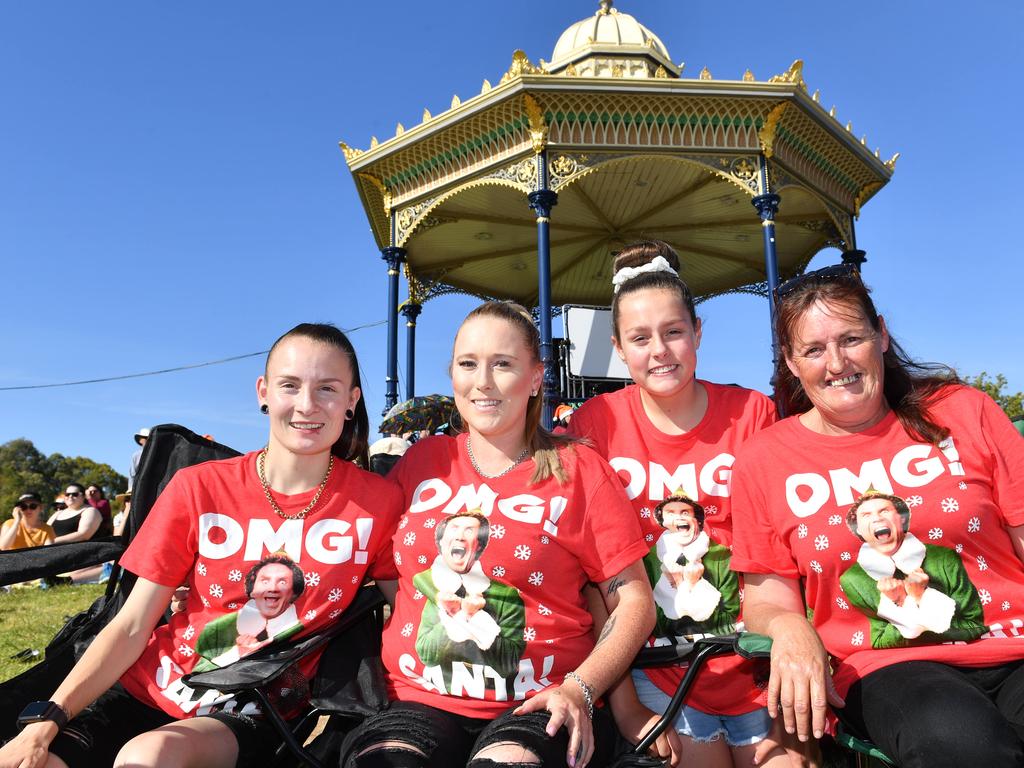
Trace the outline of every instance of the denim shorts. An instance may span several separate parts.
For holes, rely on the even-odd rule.
[[[740,715],[723,715],[709,714],[683,704],[675,722],[676,731],[698,742],[711,742],[724,735],[726,743],[731,747],[747,746],[762,741],[770,731],[772,721],[766,709],[762,708]],[[664,713],[672,698],[660,689],[640,670],[633,670],[632,677],[641,704],[657,713]]]

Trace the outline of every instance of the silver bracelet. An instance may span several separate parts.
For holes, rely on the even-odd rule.
[[[587,708],[588,718],[592,720],[593,716],[593,688],[583,680],[583,678],[574,671],[570,671],[565,675],[564,680],[571,680],[581,689]]]

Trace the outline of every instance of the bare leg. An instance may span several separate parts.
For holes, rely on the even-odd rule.
[[[120,750],[115,763],[116,768],[235,768],[239,751],[237,741],[232,731],[224,724],[213,718],[202,717],[175,722],[133,738]]]

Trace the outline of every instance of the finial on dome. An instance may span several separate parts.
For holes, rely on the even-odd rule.
[[[600,0],[599,4],[600,6],[598,13],[600,15],[607,15],[611,13],[611,9],[613,4],[613,0]]]

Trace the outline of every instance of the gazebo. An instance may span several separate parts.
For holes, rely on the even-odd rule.
[[[855,226],[862,205],[890,180],[898,154],[884,161],[819,103],[817,92],[809,95],[799,59],[785,72],[760,82],[748,69],[739,79],[715,79],[706,67],[693,79],[684,78],[660,39],[630,15],[602,0],[596,14],[568,27],[557,40],[550,62],[532,63],[522,51],[514,51],[510,68],[494,86],[485,79],[480,93],[463,101],[455,95],[448,110],[436,116],[424,110],[422,122],[361,150],[340,143],[388,271],[388,355],[385,409],[397,403],[398,311],[407,321],[407,397],[414,396],[415,323],[426,301],[453,292],[512,299],[536,310],[541,333],[547,419],[557,398],[551,330],[552,308],[565,304],[606,305],[611,301],[611,254],[640,237],[664,239],[680,253],[684,277],[699,300],[734,291],[767,296],[770,311],[777,281],[799,274],[815,254],[825,247],[841,248],[844,260],[861,265],[865,253],[857,249]],[[399,307],[399,280],[404,267],[408,298]]]

